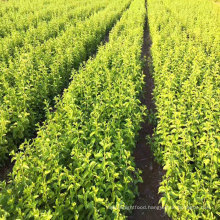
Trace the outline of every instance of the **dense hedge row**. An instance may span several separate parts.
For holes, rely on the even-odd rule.
[[[68,8],[73,9],[76,7],[83,5],[86,5],[91,2],[91,0],[87,1],[83,0],[73,0],[69,1],[61,0],[53,0],[47,1],[37,0],[33,1],[27,0],[12,0],[8,1],[1,1],[0,10],[0,38],[4,38],[14,33],[12,32],[18,31],[22,33],[26,32],[30,28],[41,26],[41,22],[49,22],[55,17],[65,15],[65,12]]]
[[[108,5],[105,9],[91,15],[91,11],[97,11],[104,6],[98,0],[87,6],[90,9],[83,11],[89,13],[82,16],[84,17],[91,16],[84,20],[79,19],[79,22],[75,21],[61,34],[55,38],[51,38],[42,44],[27,44],[20,50],[16,48],[14,56],[4,63],[0,68],[2,81],[0,85],[1,94],[0,113],[0,123],[1,127],[0,134],[0,163],[2,163],[9,152],[22,142],[26,138],[32,137],[35,130],[35,124],[44,119],[45,114],[44,109],[46,105],[45,101],[51,102],[55,96],[61,93],[64,88],[68,85],[71,72],[73,68],[78,68],[81,62],[85,60],[94,53],[100,43],[130,3],[130,0],[113,1],[109,5],[108,1],[103,1]],[[82,12],[79,6],[79,13]]]
[[[68,89],[64,91],[63,99],[57,99],[56,112],[48,112],[47,119],[43,127],[39,130],[37,138],[30,144],[26,143],[20,146],[21,152],[16,154],[14,158],[16,162],[12,173],[10,185],[1,184],[0,199],[0,216],[8,216],[8,219],[25,219],[35,217],[35,219],[124,219],[126,214],[123,209],[123,205],[131,205],[137,192],[136,182],[140,181],[139,172],[134,169],[135,165],[131,154],[135,144],[135,138],[140,127],[144,110],[140,104],[139,97],[143,83],[143,78],[141,58],[141,50],[143,42],[143,31],[146,12],[144,0],[134,0],[131,5],[111,32],[109,41],[106,45],[99,48],[96,58],[89,60],[85,67],[80,68],[79,72],[72,72],[72,82]],[[119,1],[116,6],[119,8]],[[107,18],[106,14],[105,23]]]
[[[219,201],[220,195],[220,181],[219,177],[220,163],[220,150],[219,146],[220,130],[219,112],[220,106],[220,80],[219,76],[220,44],[219,33],[220,21],[218,16],[219,10],[211,1],[205,0],[198,0],[194,1],[186,0],[182,1],[174,0],[148,0],[148,14],[150,31],[153,43],[151,51],[152,51],[155,84],[154,95],[156,104],[158,124],[155,133],[155,140],[153,149],[158,160],[162,162],[166,171],[167,171],[159,190],[163,195],[161,202],[169,216],[175,219],[218,219],[220,212],[220,205]]]
[[[106,7],[110,1],[102,0],[90,3],[89,2],[79,4],[79,2],[73,1],[68,1],[64,6],[60,5],[58,14],[55,13],[50,15],[50,20],[38,21],[37,25],[33,25],[29,26],[27,30],[17,30],[16,28],[12,29],[10,34],[6,37],[0,39],[0,60],[2,68],[10,66],[12,62],[16,60],[15,57],[17,57],[22,53],[26,53],[30,51],[30,47],[37,46],[44,43],[51,38],[57,37],[63,34],[69,28],[74,25],[81,20],[85,20],[87,18],[91,15]],[[12,22],[15,24],[22,22],[18,19]],[[5,21],[6,25],[10,27],[7,20]]]

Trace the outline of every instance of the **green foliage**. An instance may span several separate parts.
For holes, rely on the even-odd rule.
[[[106,45],[99,47],[97,56],[89,61],[77,71],[72,71],[72,81],[68,89],[64,91],[63,98],[57,98],[55,112],[47,111],[47,120],[40,129],[36,139],[31,143],[25,143],[20,146],[20,152],[14,155],[15,164],[9,184],[1,183],[0,200],[0,216],[12,219],[125,219],[126,214],[123,206],[132,204],[137,193],[137,184],[140,180],[139,171],[135,167],[132,151],[135,146],[135,139],[143,119],[145,108],[140,104],[139,97],[144,83],[142,70],[141,51],[143,40],[143,32],[146,12],[144,0],[134,0],[110,34],[109,41]],[[99,26],[107,21],[111,14],[108,10]],[[117,1],[117,9],[124,4]]]
[[[175,219],[218,219],[220,214],[220,205],[219,201],[220,195],[220,182],[219,178],[220,162],[219,134],[220,132],[219,110],[220,81],[219,75],[220,69],[219,65],[220,55],[220,36],[216,33],[220,33],[219,9],[211,1],[203,0],[198,0],[194,1],[188,0],[181,1],[175,0],[148,0],[148,14],[150,30],[153,43],[151,51],[153,59],[155,87],[154,94],[156,102],[157,114],[157,126],[154,139],[154,144],[153,149],[158,160],[162,162],[166,173],[159,190],[163,195],[161,202],[165,209],[168,215]]]
[[[45,119],[44,105],[45,101],[49,102],[52,106],[54,96],[62,93],[63,89],[67,87],[70,79],[72,68],[77,69],[81,63],[96,51],[97,47],[121,15],[124,10],[129,6],[131,0],[123,0],[110,2],[107,0],[97,0],[82,7],[76,4],[77,2],[73,1],[63,6],[63,10],[64,17],[59,11],[58,15],[52,13],[52,18],[46,23],[40,20],[37,27],[29,26],[29,29],[24,31],[20,30],[11,31],[13,36],[12,39],[5,37],[1,39],[0,61],[1,81],[0,86],[1,100],[0,109],[0,123],[2,128],[0,131],[0,164],[3,163],[7,155],[27,138],[32,138],[36,130],[35,124]],[[53,9],[54,5],[52,4],[52,9],[56,11],[57,8]]]

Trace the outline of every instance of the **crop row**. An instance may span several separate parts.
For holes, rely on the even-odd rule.
[[[37,46],[29,47],[29,52],[19,54],[14,61],[10,63],[9,67],[1,67],[3,81],[1,85],[0,123],[1,127],[0,134],[0,161],[2,162],[7,154],[26,138],[32,137],[35,130],[35,124],[44,119],[45,113],[44,111],[45,103],[51,103],[54,97],[62,92],[64,88],[68,86],[70,76],[73,68],[78,68],[81,63],[94,53],[98,45],[103,39],[130,3],[130,0],[121,0],[118,2],[114,1],[103,10],[96,13],[84,21],[79,20],[79,22],[71,26],[62,34],[56,38],[52,38],[45,43]]]
[[[146,12],[144,0],[134,0],[110,33],[109,41],[105,46],[100,46],[96,57],[88,61],[85,66],[80,68],[78,72],[72,71],[72,81],[68,89],[64,91],[63,98],[57,99],[56,110],[52,113],[48,108],[47,120],[40,129],[37,136],[32,143],[25,143],[20,146],[20,152],[14,155],[15,163],[9,184],[1,183],[0,200],[0,216],[10,219],[27,219],[31,218],[40,219],[124,219],[126,214],[122,207],[132,204],[137,193],[137,184],[140,180],[139,173],[135,168],[132,151],[135,146],[135,138],[140,127],[145,108],[141,106],[139,99],[143,83],[141,52],[143,41],[143,34]],[[103,20],[107,23],[108,12]],[[117,9],[122,4],[117,1]]]
[[[31,26],[25,31],[18,30],[14,29],[12,30],[10,35],[6,37],[0,39],[0,61],[6,63],[1,63],[1,66],[7,66],[13,61],[15,56],[17,56],[21,53],[27,52],[32,45],[36,46],[43,43],[51,38],[54,38],[62,34],[65,30],[74,25],[80,20],[84,20],[96,12],[108,6],[108,1],[104,0],[100,1],[96,1],[89,4],[88,3],[83,6],[77,6],[73,7],[73,5],[66,5],[63,9],[60,5],[59,9],[62,14],[56,15],[51,16],[51,21],[40,21],[37,27]],[[15,21],[15,23],[19,23],[19,21]],[[24,49],[21,51],[19,50]]]
[[[195,1],[161,0],[148,0],[148,14],[150,30],[153,43],[151,50],[154,71],[153,75],[155,83],[154,95],[156,104],[158,124],[155,133],[153,150],[157,159],[163,163],[166,174],[164,177],[159,190],[163,195],[161,202],[169,216],[175,219],[218,219],[220,207],[219,199],[220,193],[220,182],[219,178],[220,162],[219,135],[220,129],[219,116],[219,93],[220,95],[219,60],[220,42],[216,32],[220,25],[217,14],[212,2],[200,0]]]
[[[219,7],[212,3],[212,2],[207,4],[207,1],[202,1],[200,0],[195,3],[190,5],[191,0],[184,0],[184,3],[176,1],[175,0],[171,6],[168,2],[164,2],[165,6],[167,9],[168,13],[170,13],[179,21],[181,26],[195,41],[199,41],[202,43],[206,50],[214,49],[216,51],[213,43],[218,44],[220,36],[216,33],[220,33],[219,20]],[[204,13],[204,8],[206,8],[206,13]],[[200,5],[198,8],[198,4]]]
[[[76,6],[76,1],[65,5],[64,7],[59,6],[60,14],[56,15],[51,15],[51,21],[41,21],[37,27],[33,26],[29,27],[27,31],[21,31],[13,29],[10,36],[4,38],[0,38],[0,56],[1,66],[8,67],[11,63],[15,62],[17,57],[21,55],[22,53],[26,53],[30,51],[32,47],[36,47],[43,43],[45,43],[52,38],[56,38],[64,34],[69,28],[73,28],[74,25],[81,20],[82,21],[101,10],[108,6],[109,2],[105,0],[97,1],[90,3],[85,4],[81,7],[80,5]],[[19,24],[19,20],[14,22]],[[73,7],[74,2],[75,6]]]
[[[43,0],[36,1],[20,0],[18,1],[10,1],[5,5],[0,5],[0,19],[0,37],[3,38],[10,35],[15,31],[26,32],[30,28],[39,26],[42,21],[49,22],[53,17],[62,16],[65,11],[69,7],[73,9],[78,6],[82,5],[82,3],[86,6],[87,2],[75,0],[73,1],[66,1],[62,0],[50,1],[41,1]],[[90,2],[92,1],[87,1]]]
[[[13,64],[17,62],[19,58],[22,54],[27,53],[34,49],[34,47],[40,47],[42,43],[49,44],[55,39],[52,38],[57,38],[63,35],[67,31],[79,22],[84,20],[89,17],[93,14],[107,7],[108,3],[106,0],[103,0],[101,5],[100,1],[93,2],[92,4],[81,7],[76,7],[72,10],[71,8],[67,11],[60,17],[55,17],[49,22],[41,22],[39,26],[35,28],[30,28],[25,32],[17,31],[15,30],[10,36],[6,38],[2,38],[0,41],[0,60],[1,68],[2,72],[1,77],[7,80],[4,75],[7,75],[9,83],[10,83],[10,78],[8,75],[14,75],[8,70]],[[4,85],[4,79],[2,83]]]

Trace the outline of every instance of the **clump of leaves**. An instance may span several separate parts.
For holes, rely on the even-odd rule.
[[[99,48],[96,58],[89,60],[78,72],[74,71],[72,75],[72,82],[64,94],[62,99],[57,99],[56,107],[54,112],[47,111],[47,119],[44,125],[40,128],[37,138],[31,143],[25,143],[20,146],[20,152],[14,156],[15,164],[11,177],[11,182],[7,186],[3,181],[1,185],[0,200],[0,214],[12,219],[16,218],[59,219],[125,219],[126,213],[123,207],[132,204],[137,193],[137,184],[140,180],[140,172],[136,170],[132,151],[135,146],[135,140],[142,122],[145,109],[140,103],[139,97],[142,89],[143,79],[141,60],[141,49],[143,42],[143,31],[146,12],[144,0],[134,0],[129,8],[123,15],[110,34],[109,43]],[[112,3],[119,8],[124,5],[124,1],[119,1]]]
[[[114,2],[110,4],[107,0],[101,1],[97,0],[87,4],[83,7],[79,6],[73,9],[70,12],[64,11],[73,4],[69,3],[64,7],[63,12],[68,22],[64,22],[60,17],[64,18],[61,12],[45,27],[44,23],[39,21],[38,27],[27,29],[24,34],[22,30],[14,28],[17,38],[3,38],[0,42],[0,50],[3,48],[0,54],[0,69],[2,82],[0,84],[1,101],[0,108],[0,123],[1,127],[0,136],[0,165],[4,162],[11,150],[15,150],[25,139],[31,138],[35,135],[37,123],[45,120],[45,99],[52,106],[54,97],[60,94],[68,86],[73,68],[77,69],[83,61],[87,60],[89,56],[95,53],[98,46],[112,27],[120,17],[129,4],[130,0],[119,2],[118,7]],[[50,13],[48,8],[48,14],[44,14],[51,20],[55,14]],[[17,25],[26,25],[23,20],[15,21]],[[55,31],[57,25],[59,26],[60,22],[66,24],[61,29],[59,28]],[[53,4],[51,6],[52,10],[57,6]],[[33,19],[37,19],[36,14]]]
[[[220,39],[216,32],[220,26],[217,9],[213,7],[212,2],[199,0],[195,1],[186,0],[182,1],[172,0],[157,1],[153,0],[148,1],[149,24],[153,43],[151,49],[153,60],[154,70],[153,74],[155,85],[154,94],[157,112],[156,115],[158,124],[154,136],[153,147],[155,156],[164,166],[166,173],[164,177],[159,190],[163,195],[161,202],[165,209],[168,215],[175,219],[218,219],[220,207],[219,198],[220,194],[219,189],[220,184],[219,175],[220,166],[219,131],[219,91],[220,85],[219,70],[219,51]]]

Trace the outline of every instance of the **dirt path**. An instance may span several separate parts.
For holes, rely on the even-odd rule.
[[[135,202],[134,207],[135,205],[132,215],[128,217],[128,220],[164,220],[169,219],[162,208],[158,203],[161,195],[158,195],[158,188],[163,176],[164,172],[161,166],[160,166],[154,161],[154,157],[151,151],[149,144],[147,144],[146,137],[148,135],[152,136],[154,127],[153,125],[146,121],[142,124],[142,128],[140,131],[136,149],[134,153],[135,161],[138,168],[142,170],[143,183],[139,184],[139,195]],[[145,61],[145,65],[143,70],[145,75],[145,83],[144,92],[142,100],[142,104],[146,105],[147,109],[153,112],[155,111],[155,106],[152,93],[154,88],[154,84],[152,76],[150,74],[149,62]],[[148,19],[146,18],[145,30],[144,37],[144,43],[142,51],[142,58],[146,57],[148,61],[151,60],[150,48],[152,43],[149,33]]]

